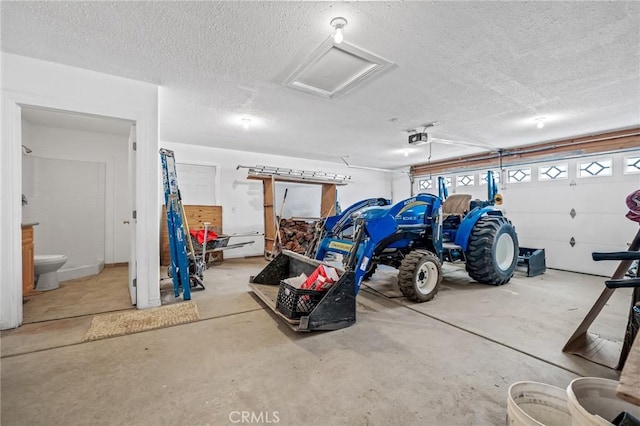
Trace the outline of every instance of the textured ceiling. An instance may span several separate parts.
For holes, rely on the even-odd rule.
[[[640,125],[640,2],[136,2],[2,2],[2,51],[160,84],[160,139],[168,141],[337,161],[347,155],[351,164],[387,168],[426,162],[429,148],[408,146],[406,130],[433,121],[441,122],[428,133],[437,138],[502,148]],[[335,99],[323,99],[284,87],[283,82],[307,56],[331,34],[329,22],[334,16],[346,17],[345,40],[394,62],[396,68]],[[481,151],[477,147],[436,143],[432,147],[432,160]],[[241,117],[251,117],[253,126],[245,132],[240,122]],[[540,116],[547,117],[546,127],[537,130],[534,119]]]

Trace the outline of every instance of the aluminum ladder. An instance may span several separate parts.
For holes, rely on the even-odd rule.
[[[182,287],[183,295],[183,300],[191,300],[191,295],[189,269],[189,262],[185,238],[185,233],[183,221],[183,213],[182,202],[178,186],[174,152],[166,149],[160,149],[165,197],[167,224],[170,252],[172,277],[174,289],[174,296],[179,298],[180,292],[180,287]]]

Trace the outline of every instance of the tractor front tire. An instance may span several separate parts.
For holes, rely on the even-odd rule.
[[[399,288],[404,296],[413,301],[422,303],[433,299],[438,291],[442,280],[442,272],[439,258],[434,253],[423,251],[413,251],[405,256],[399,268],[398,281]]]
[[[507,283],[513,275],[517,265],[519,251],[517,235],[513,226],[507,218],[500,216],[486,216],[479,219],[472,230],[469,240],[466,255],[466,269],[470,277],[480,283],[496,285],[502,285]]]

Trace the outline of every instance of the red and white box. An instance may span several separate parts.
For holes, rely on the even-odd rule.
[[[328,290],[329,287],[339,280],[339,276],[336,269],[330,266],[324,265],[319,265],[312,274],[310,274],[300,288],[303,289],[309,289],[319,291],[323,291]]]

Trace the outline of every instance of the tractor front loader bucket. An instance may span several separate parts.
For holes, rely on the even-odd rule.
[[[356,309],[355,296],[355,275],[353,271],[344,271],[340,268],[336,268],[340,276],[339,280],[326,291],[319,291],[304,289],[297,289],[281,281],[289,278],[296,277],[303,273],[308,276],[312,274],[318,266],[327,264],[320,261],[308,258],[288,250],[284,250],[273,259],[257,276],[251,277],[249,286],[259,299],[295,331],[302,332],[321,330],[335,330],[347,327],[355,323],[356,319],[355,314]]]

